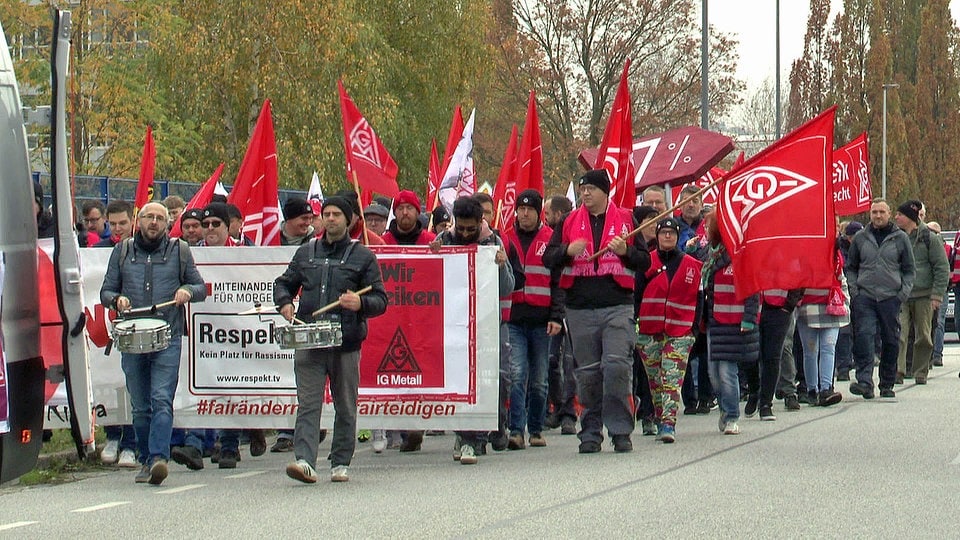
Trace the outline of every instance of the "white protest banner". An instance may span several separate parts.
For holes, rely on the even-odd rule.
[[[499,359],[498,267],[494,260],[496,248],[449,248],[436,255],[421,247],[375,247],[390,303],[386,314],[368,321],[368,335],[361,352],[361,377],[358,417],[359,426],[395,429],[495,429],[497,421]],[[290,247],[233,248],[192,248],[192,252],[209,291],[206,302],[190,304],[187,313],[189,336],[184,336],[180,380],[174,404],[175,425],[179,427],[233,427],[292,428],[296,409],[296,389],[293,371],[293,350],[280,349],[274,330],[287,324],[276,314],[237,315],[256,305],[273,306],[273,280],[284,271],[296,248]],[[106,333],[115,314],[107,313],[99,305],[99,292],[111,249],[81,249],[88,310],[87,336],[91,344],[91,371],[95,383],[94,398],[102,415],[100,423],[129,423],[129,409],[117,350],[105,356]],[[332,428],[333,409],[328,395],[323,424]]]

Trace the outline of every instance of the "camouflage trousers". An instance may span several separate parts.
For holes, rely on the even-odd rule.
[[[675,426],[680,400],[680,392],[687,365],[689,352],[695,341],[693,334],[675,337],[660,333],[654,335],[638,334],[637,347],[647,374],[654,405],[654,419],[663,425]]]

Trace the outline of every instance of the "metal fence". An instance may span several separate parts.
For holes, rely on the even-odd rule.
[[[137,187],[138,179],[102,176],[76,175],[74,179],[74,201],[78,208],[87,200],[99,200],[106,205],[109,201],[118,200],[134,201]],[[202,185],[197,183],[179,182],[164,180],[154,180],[155,191],[154,200],[161,200],[170,195],[178,195],[188,203]],[[52,191],[50,174],[46,172],[32,172],[33,181],[39,181],[44,191],[44,206],[52,204]],[[306,197],[306,192],[297,190],[279,189],[279,197],[282,205],[288,198],[295,196]],[[225,186],[229,192],[231,186]]]

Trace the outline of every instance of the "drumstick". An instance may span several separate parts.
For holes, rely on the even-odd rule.
[[[340,299],[320,308],[312,313],[312,316],[315,317],[337,307],[341,304]],[[372,290],[372,286],[368,286],[355,292],[358,295],[362,295]]]
[[[166,307],[174,305],[176,302],[176,300],[169,300],[171,301],[164,302],[160,304],[157,304],[151,307],[151,312],[154,313],[158,310]]]

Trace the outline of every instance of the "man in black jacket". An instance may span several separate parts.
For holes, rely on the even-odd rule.
[[[323,202],[322,213],[325,232],[322,238],[310,241],[299,248],[284,274],[274,281],[274,300],[284,318],[292,322],[296,310],[296,318],[307,323],[314,322],[313,311],[334,301],[341,303],[328,313],[340,319],[343,341],[340,347],[296,350],[294,363],[298,402],[294,436],[294,450],[297,461],[285,467],[288,477],[307,483],[317,482],[315,467],[320,439],[320,420],[325,384],[328,377],[335,410],[335,416],[331,454],[331,481],[346,482],[356,443],[356,425],[359,376],[360,346],[367,333],[366,319],[383,314],[386,310],[387,300],[378,263],[372,252],[360,243],[352,241],[347,230],[353,211],[351,203],[342,197],[334,196]],[[373,288],[361,297],[357,292],[368,286]],[[299,307],[295,310],[293,298],[300,293]]]

